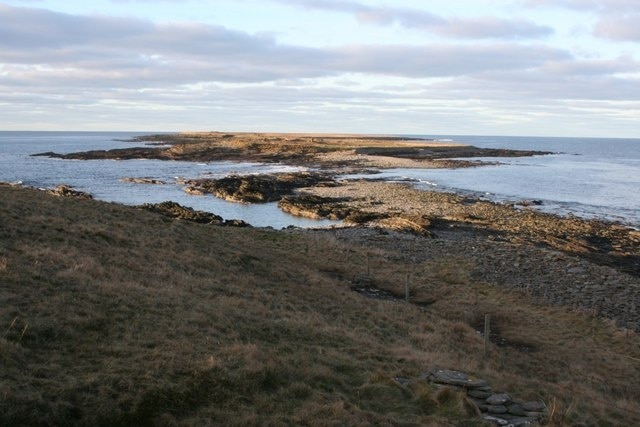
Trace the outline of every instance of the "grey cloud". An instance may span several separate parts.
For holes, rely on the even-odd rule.
[[[634,78],[621,78],[614,75],[571,75],[546,71],[542,72],[521,70],[514,70],[469,76],[462,76],[454,82],[436,83],[430,90],[445,97],[452,91],[462,98],[467,99],[521,100],[525,99],[535,102],[550,102],[564,100],[594,100],[609,101],[613,103],[623,101],[635,101],[640,99],[640,79]]]
[[[638,23],[640,22],[640,11],[634,14],[612,15],[607,15],[602,17],[597,24],[594,33],[597,36],[614,40],[629,41],[640,41],[640,27]]]
[[[10,64],[46,64],[59,72],[23,71],[24,79],[33,79],[40,73],[48,78],[89,82],[93,79],[108,84],[139,85],[145,82],[164,82],[182,84],[203,81],[222,81],[253,82],[292,78],[329,76],[347,72],[373,73],[414,77],[451,76],[497,69],[531,67],[552,60],[569,57],[565,51],[541,46],[522,46],[510,44],[471,46],[467,45],[439,44],[420,46],[381,46],[371,45],[321,49],[278,44],[270,37],[258,36],[217,26],[191,23],[158,25],[148,21],[97,16],[76,16],[34,9],[12,8],[0,5],[0,60]]]
[[[549,63],[542,67],[542,71],[547,72],[555,76],[612,76],[623,73],[635,73],[640,71],[640,63],[630,58],[619,58],[612,60],[579,60]]]
[[[569,54],[561,50],[540,46],[524,46],[509,44],[487,45],[478,46],[442,44],[419,47],[411,46],[360,46],[344,47],[337,50],[336,64],[338,68],[347,71],[368,72],[413,77],[435,77],[465,75],[494,70],[526,68],[535,67],[548,61],[569,58]]]
[[[516,19],[508,20],[489,17],[481,17],[483,18],[463,19],[453,19],[449,20],[446,26],[441,26],[437,28],[437,32],[459,38],[491,38],[512,39],[537,38],[551,35],[553,31],[552,27],[538,25],[530,21],[523,19]]]
[[[637,0],[534,0],[527,0],[524,5],[535,7],[559,7],[590,12],[597,14],[597,22],[593,31],[593,35],[602,38],[621,41],[640,41],[640,28],[637,26],[640,19],[640,5]]]
[[[542,6],[549,7],[560,7],[581,10],[597,10],[606,11],[610,13],[615,13],[633,11],[637,11],[639,6],[637,0],[525,0],[524,3],[527,6],[538,7]]]
[[[84,44],[93,40],[117,42],[131,36],[149,31],[152,27],[152,23],[134,19],[103,17],[97,16],[89,19],[85,17],[58,13],[40,9],[12,7],[0,4],[0,46],[4,45],[9,48],[40,49],[48,49],[80,43]]]
[[[418,29],[449,37],[469,39],[487,39],[491,38],[504,39],[538,38],[547,36],[553,33],[553,28],[519,18],[511,20],[487,17],[471,18],[446,18],[421,10],[416,9],[385,7],[373,7],[351,0],[340,1],[328,0],[274,0],[280,3],[312,9],[327,10],[352,14],[361,22],[383,25],[397,24],[407,28]]]

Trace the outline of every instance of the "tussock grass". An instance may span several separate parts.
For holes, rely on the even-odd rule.
[[[37,191],[0,186],[0,425],[481,425],[460,393],[439,389],[417,378],[434,365],[473,372],[517,396],[554,402],[564,422],[607,425],[633,425],[638,419],[640,395],[639,337],[619,333],[612,324],[560,308],[533,304],[524,296],[473,280],[473,260],[441,259],[417,264],[395,252],[342,243],[329,233],[289,233],[255,229],[224,228],[170,220],[149,212],[102,202],[56,198]],[[370,299],[349,290],[352,278],[368,270],[374,285],[403,295],[407,271],[411,271],[412,301],[434,300],[428,308],[402,302]],[[472,325],[488,312],[504,337],[533,344],[535,352],[520,352],[517,348],[492,346],[488,359],[483,356],[483,340]],[[402,387],[393,377],[412,378],[410,385]]]

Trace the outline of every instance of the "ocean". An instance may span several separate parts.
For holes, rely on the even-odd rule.
[[[417,188],[461,193],[500,202],[536,201],[535,209],[557,214],[610,220],[640,228],[640,139],[568,138],[440,135],[409,135],[433,139],[451,140],[481,147],[550,151],[556,154],[521,158],[485,158],[476,160],[499,161],[499,165],[459,169],[416,170],[408,169],[387,170],[372,177],[413,183]],[[102,160],[80,161],[32,157],[31,154],[48,151],[63,153],[96,149],[124,148],[132,146],[128,139],[153,132],[24,132],[0,131],[0,181],[21,182],[26,185],[43,188],[63,183],[92,194],[99,200],[133,205],[171,200],[197,209],[216,213],[226,219],[242,219],[256,226],[286,227],[290,225],[301,227],[318,227],[336,224],[332,221],[320,221],[294,217],[279,210],[276,204],[252,205],[227,202],[212,196],[187,195],[173,178],[221,177],[230,174],[264,173],[302,170],[298,167],[242,162],[213,162],[203,163],[150,160],[128,160],[124,161]],[[165,181],[167,185],[152,185],[124,183],[119,180],[124,177],[148,177]]]
[[[589,138],[519,137],[491,136],[431,136],[435,139],[449,139],[481,147],[548,151],[556,154],[530,157],[516,158],[484,159],[500,161],[500,165],[467,169],[445,170],[433,170],[424,176],[430,188],[435,184],[445,190],[468,192],[480,197],[500,202],[511,201],[535,200],[543,203],[536,208],[551,213],[617,221],[636,227],[640,226],[640,139]]]

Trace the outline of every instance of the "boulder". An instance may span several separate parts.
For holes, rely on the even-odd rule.
[[[489,405],[503,405],[512,401],[512,397],[509,394],[505,393],[501,393],[497,394],[494,394],[487,398],[486,400]]]
[[[543,412],[547,410],[546,406],[543,402],[537,401],[527,401],[529,402],[524,402],[522,406],[525,411],[532,412]]]
[[[508,412],[508,410],[506,406],[502,405],[487,405],[486,407],[486,411],[492,414],[504,414]]]
[[[479,399],[486,399],[491,396],[494,394],[490,391],[485,391],[478,389],[472,389],[467,392],[468,396],[473,397]]]
[[[522,405],[518,404],[512,404],[508,406],[508,412],[513,415],[519,416],[523,416],[523,417],[527,415],[527,412]]]

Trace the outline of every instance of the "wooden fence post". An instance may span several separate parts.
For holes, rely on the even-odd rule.
[[[408,304],[410,297],[410,281],[409,283],[410,277],[410,273],[407,272],[406,274],[405,287],[405,300]]]
[[[490,341],[490,316],[489,314],[485,314],[484,331],[484,354],[486,358],[488,352]]]

